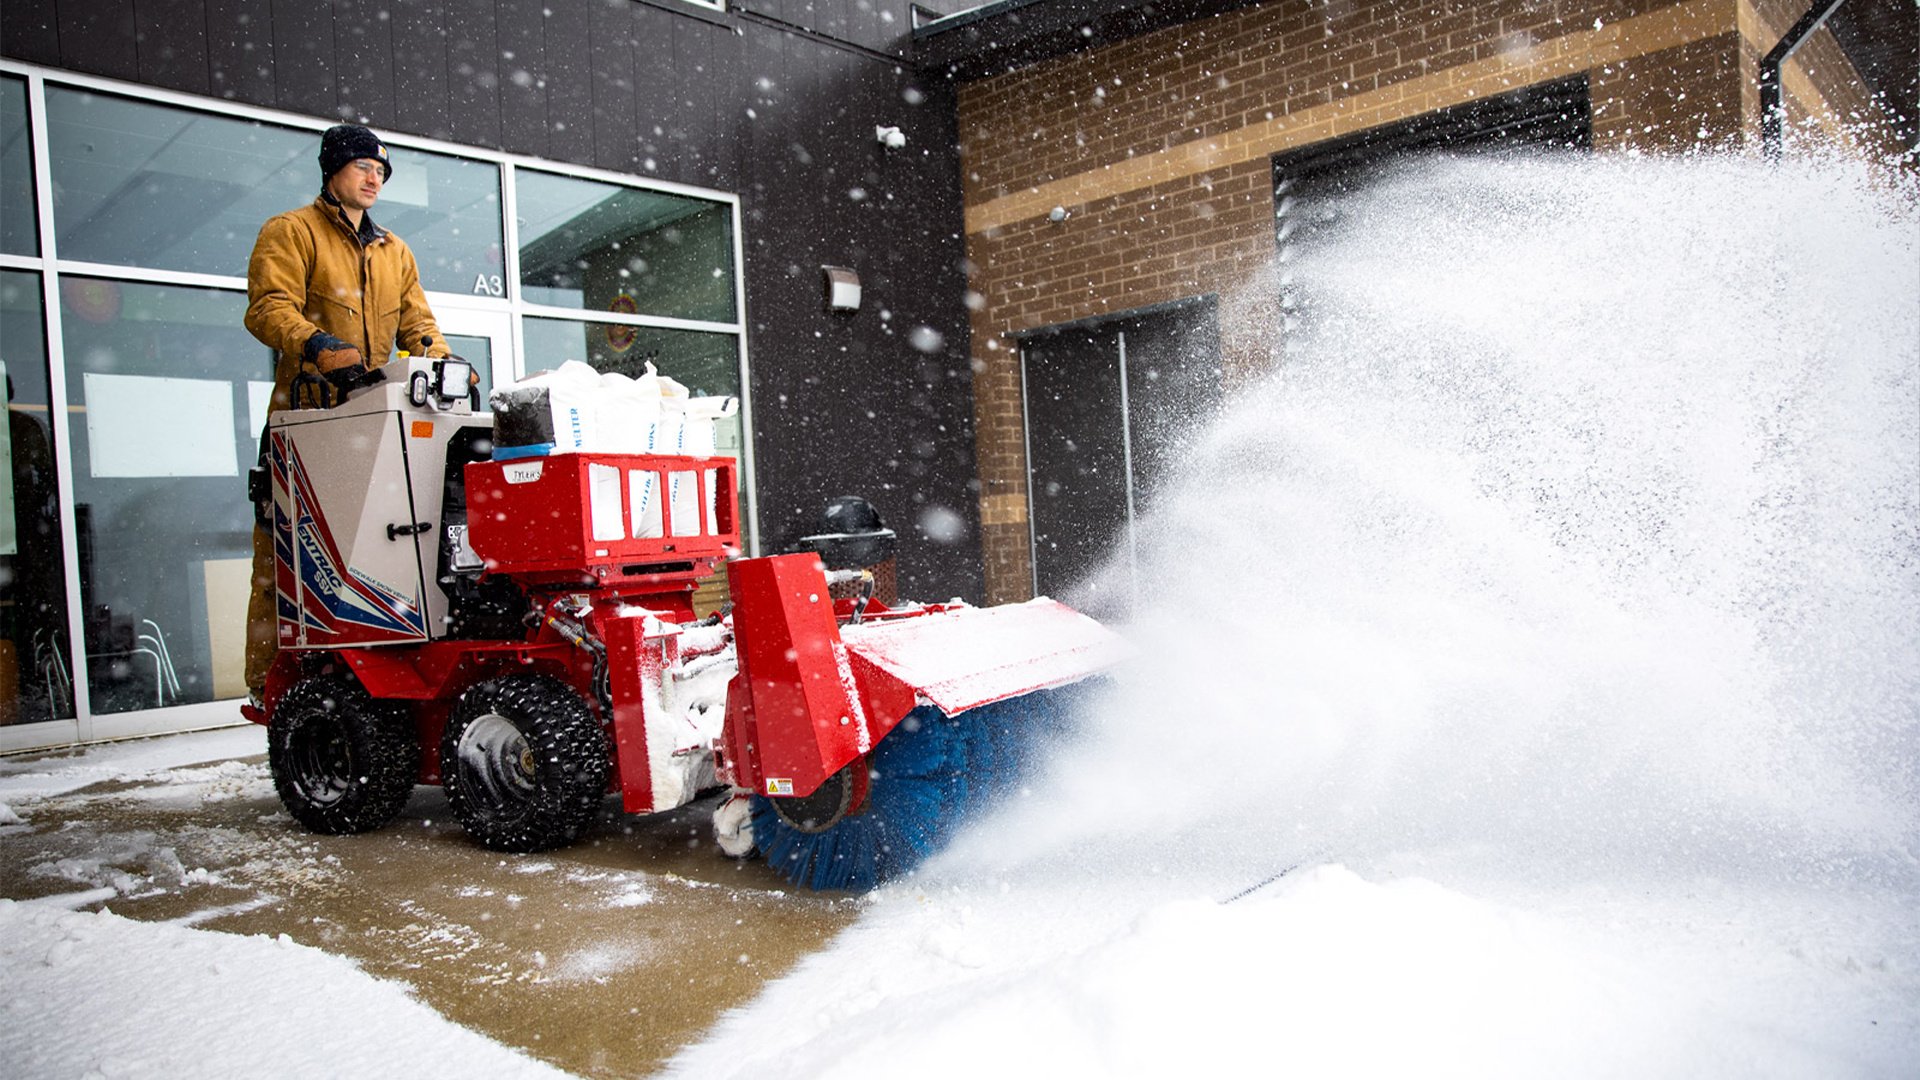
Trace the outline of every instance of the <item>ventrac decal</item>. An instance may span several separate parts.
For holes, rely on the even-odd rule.
[[[288,492],[294,515],[290,524],[284,508],[276,502],[274,515],[278,604],[282,621],[303,623],[309,632],[340,641],[358,642],[425,637],[425,613],[408,598],[348,567],[322,511],[299,453],[282,433],[274,434],[270,459],[277,491]],[[306,604],[297,603],[294,576],[289,570],[298,546],[298,592],[305,594]]]

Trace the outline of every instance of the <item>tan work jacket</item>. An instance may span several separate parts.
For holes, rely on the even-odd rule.
[[[419,355],[423,336],[433,339],[425,354],[445,357],[449,351],[424,297],[414,256],[405,242],[366,219],[364,229],[356,233],[339,207],[320,197],[311,204],[273,217],[263,225],[250,259],[248,273],[249,306],[244,320],[247,330],[278,353],[273,407],[288,408],[288,385],[300,369],[308,339],[323,331],[359,349],[368,367],[383,366],[397,347]]]

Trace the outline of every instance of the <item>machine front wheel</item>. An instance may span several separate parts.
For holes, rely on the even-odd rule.
[[[580,695],[565,684],[547,677],[515,675],[486,681],[469,688],[456,703],[442,739],[441,762],[445,788],[453,815],[481,845],[496,850],[525,853],[571,844],[594,817],[606,792],[611,755],[606,735]]]
[[[351,678],[313,675],[295,684],[278,704],[268,724],[268,760],[276,789],[289,814],[310,830],[325,834],[362,833],[383,827],[400,812],[411,793],[419,769],[419,747],[405,712],[389,704],[375,701]]]

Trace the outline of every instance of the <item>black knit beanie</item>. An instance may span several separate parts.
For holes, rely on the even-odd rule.
[[[324,183],[343,167],[358,159],[367,158],[379,161],[384,169],[383,181],[391,178],[392,168],[387,149],[378,137],[366,127],[357,125],[337,125],[323,133],[319,154],[319,162]]]

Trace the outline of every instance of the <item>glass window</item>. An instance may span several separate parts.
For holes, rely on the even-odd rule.
[[[17,255],[38,256],[38,242],[25,80],[6,77],[0,79],[0,252]]]
[[[68,276],[60,284],[68,394],[76,409],[70,424],[88,679],[92,710],[101,714],[244,695],[244,628],[250,576],[252,510],[244,495],[245,471],[254,464],[270,388],[271,356],[240,325],[247,298],[243,293]]]
[[[47,92],[51,170],[60,180],[55,190],[55,221],[62,259],[242,277],[259,228],[269,217],[309,202],[319,193],[318,133],[167,107],[106,94],[49,86]],[[393,148],[394,174],[372,216],[407,241],[416,253],[425,289],[501,296],[503,238],[498,167],[444,155]]]
[[[598,370],[638,377],[650,362],[658,372],[684,384],[694,396],[740,396],[738,347],[736,335],[638,326],[604,322],[529,317],[523,322],[528,373],[553,369],[569,359],[585,361]],[[716,438],[718,453],[738,459],[743,450],[738,413],[717,422]]]
[[[49,405],[49,383],[40,277],[32,273],[0,270],[0,370],[5,374],[8,434],[0,446],[0,574],[0,725],[73,718],[63,546],[61,541]]]
[[[525,300],[543,305],[722,322],[735,320],[732,218],[727,204],[523,169],[516,170],[521,278]]]
[[[504,298],[504,240],[499,167],[488,163],[397,147],[390,149],[395,169],[371,213],[377,223],[395,233],[411,247],[418,263],[422,285],[427,290]],[[317,136],[310,136],[310,161],[317,192]]]
[[[249,252],[264,219],[309,200],[318,192],[315,136],[309,133],[51,85],[46,90],[51,173],[58,178],[54,198],[55,224],[62,258],[244,277]]]

